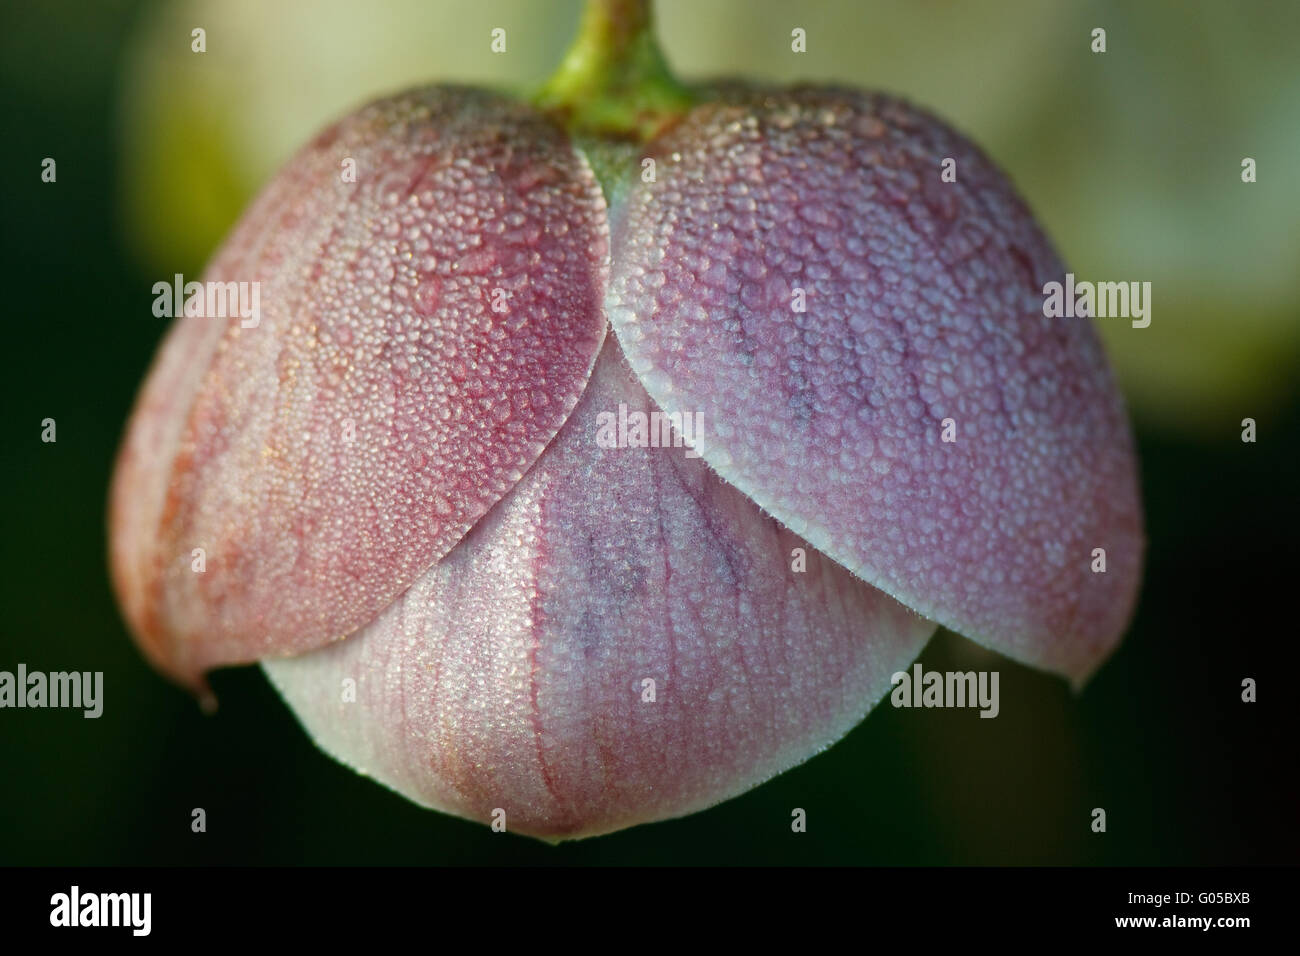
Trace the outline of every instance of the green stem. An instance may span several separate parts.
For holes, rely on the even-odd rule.
[[[553,116],[573,134],[647,141],[691,107],[692,96],[672,75],[654,37],[650,0],[587,0],[577,36],[560,66],[535,97],[536,105]]]

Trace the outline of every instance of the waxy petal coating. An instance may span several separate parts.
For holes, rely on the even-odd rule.
[[[600,415],[656,410],[610,339],[573,418],[528,474],[456,548],[367,628],[343,642],[296,658],[264,662],[264,668],[311,735],[325,751],[423,805],[484,822],[500,807],[508,830],[555,840],[592,835],[706,808],[802,761],[843,735],[889,690],[891,673],[907,668],[935,627],[816,552],[680,448],[600,447]],[[792,570],[793,550],[806,549],[806,570]]]
[[[451,548],[518,480],[559,430],[582,391],[606,332],[601,305],[609,270],[605,202],[589,167],[558,129],[530,108],[490,94],[457,88],[430,88],[375,102],[323,132],[284,168],[248,211],[203,278],[208,282],[260,282],[260,321],[190,316],[177,321],[144,388],[122,450],[111,496],[112,562],[117,589],[133,629],[155,664],[185,683],[198,684],[209,667],[313,649],[367,624]]]
[[[655,183],[634,182],[611,215],[613,269],[607,308],[619,341],[652,398],[668,412],[702,413],[707,426],[696,446],[725,479],[824,553],[920,613],[1018,660],[1082,681],[1112,650],[1133,611],[1143,543],[1133,444],[1120,396],[1090,320],[1044,317],[1044,283],[1064,279],[1065,269],[1008,182],[974,146],[932,118],[890,98],[829,90],[742,93],[732,89],[724,100],[698,107],[645,152],[657,160]],[[943,159],[955,159],[956,183],[941,181]],[[1093,573],[1094,548],[1106,550],[1106,573]],[[956,442],[941,441],[945,420],[952,419]]]

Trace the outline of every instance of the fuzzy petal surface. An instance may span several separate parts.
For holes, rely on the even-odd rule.
[[[254,202],[202,278],[206,283],[258,283],[261,318],[189,316],[177,319],[146,381],[122,448],[111,494],[111,554],[115,585],[133,630],[154,663],[191,686],[207,668],[313,649],[367,624],[444,554],[515,484],[558,431],[581,394],[606,332],[602,304],[609,269],[605,203],[589,167],[558,129],[526,105],[462,88],[428,88],[373,103],[324,131],[289,163]]]
[[[563,431],[530,472],[457,547],[363,631],[338,644],[291,659],[264,661],[265,670],[320,748],[420,804],[484,822],[503,809],[507,829],[553,840],[588,836],[695,811],[730,797],[806,759],[844,734],[889,690],[891,673],[907,667],[931,635],[935,626],[854,577],[778,524],[681,448],[601,447],[602,415],[656,411],[611,340],[605,347],[586,394]],[[806,569],[796,571],[795,548],[806,551]]]
[[[1064,280],[1066,269],[1005,177],[970,143],[933,118],[891,98],[835,90],[749,91],[723,87],[721,100],[698,107],[645,151],[657,160],[655,182],[634,181],[611,214],[613,268],[607,306],[618,341],[652,398],[668,412],[702,414],[706,425],[696,446],[721,476],[832,559],[927,617],[1023,662],[1082,681],[1109,655],[1130,619],[1138,590],[1143,542],[1134,445],[1121,397],[1090,319],[1045,317],[1044,284]],[[955,183],[941,180],[945,159],[955,160]],[[1105,549],[1106,571],[1094,573],[1094,549]]]

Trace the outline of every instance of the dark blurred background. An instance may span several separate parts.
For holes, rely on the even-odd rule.
[[[97,721],[62,710],[0,710],[0,863],[560,863],[1206,864],[1299,862],[1294,652],[1300,395],[1300,4],[1280,3],[780,2],[693,0],[660,4],[661,38],[671,61],[688,79],[721,72],[773,80],[804,78],[890,89],[931,108],[970,135],[1011,174],[1079,277],[1153,281],[1152,327],[1109,322],[1102,330],[1132,408],[1140,449],[1150,545],[1141,605],[1126,640],[1082,694],[942,631],[921,658],[926,669],[1000,669],[1001,716],[979,721],[974,711],[879,709],[837,746],[768,784],[702,814],[557,848],[420,809],[318,753],[256,666],[216,673],[212,685],[222,704],[214,717],[150,670],[128,639],[107,583],[104,504],[113,456],[135,392],[165,326],[151,314],[154,281],[197,272],[252,193],[313,129],[376,94],[438,78],[528,90],[558,61],[579,17],[577,2],[276,0],[48,0],[40,4],[5,1],[0,26],[4,201],[0,237],[7,300],[0,669],[104,671],[105,710]],[[486,38],[495,25],[508,29],[508,53],[493,57]],[[808,810],[808,833],[790,833],[790,808]],[[790,53],[790,29],[807,29],[808,53]],[[206,28],[208,53],[190,53],[190,29]],[[1107,28],[1108,53],[1091,54],[1089,32]],[[1090,832],[1091,808],[1107,809],[1107,833]],[[1240,701],[1244,677],[1258,680],[1259,703]],[[1258,183],[1240,182],[1244,156],[1258,161]],[[1242,418],[1257,419],[1258,442],[1241,443]],[[43,158],[57,159],[57,184],[40,182]],[[207,834],[190,832],[192,808],[206,809]],[[42,419],[57,420],[57,443],[41,442]]]

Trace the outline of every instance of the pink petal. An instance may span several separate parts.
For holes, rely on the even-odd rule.
[[[327,130],[290,162],[249,210],[205,275],[205,280],[261,282],[261,324],[243,329],[240,319],[187,318],[177,321],[144,388],[122,451],[112,493],[112,555],[117,587],[131,624],[156,664],[189,684],[209,667],[311,649],[363,626],[452,547],[518,480],[557,432],[581,393],[605,333],[601,302],[607,278],[607,231],[603,198],[589,168],[560,132],[528,107],[465,89],[425,89],[372,104]],[[206,551],[206,571],[191,571],[196,548]],[[343,181],[346,159],[356,160],[356,183]]]
[[[915,658],[935,627],[809,549],[806,571],[791,571],[792,549],[808,547],[680,448],[604,448],[597,446],[598,414],[654,410],[612,341],[606,345],[584,398],[555,442],[512,492],[444,559],[366,629],[344,642],[293,659],[264,661],[265,669],[319,745],[342,761],[424,805],[485,822],[501,807],[508,830],[554,839],[593,835],[702,809],[800,762],[846,733],[889,688],[891,675]],[[655,681],[655,702],[642,701],[646,679]],[[355,681],[355,703],[344,700],[348,680]]]
[[[726,480],[830,557],[917,611],[1014,658],[1082,680],[1107,656],[1130,617],[1138,584],[1142,538],[1133,444],[1120,396],[1089,319],[1044,318],[1044,282],[1063,279],[1065,269],[1005,178],[969,143],[925,115],[891,99],[830,91],[731,94],[732,103],[700,106],[647,152],[657,156],[657,183],[637,183],[612,217],[613,270],[607,304],[617,337],[652,398],[669,412],[702,412],[707,426],[697,447]],[[956,159],[957,182],[941,182],[941,160]],[[1096,548],[1106,550],[1107,573],[1090,570]],[[957,442],[941,443],[942,423],[954,420]],[[794,311],[797,289],[806,295],[806,312]]]

